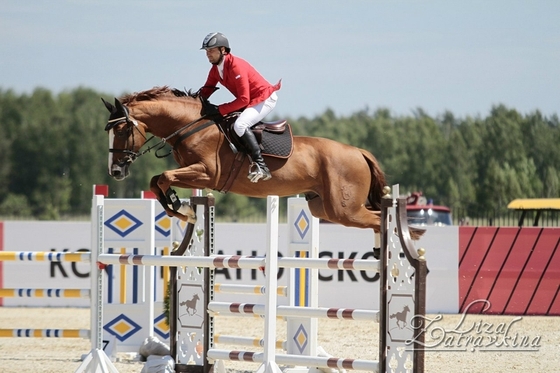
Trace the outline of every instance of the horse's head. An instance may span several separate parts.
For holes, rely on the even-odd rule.
[[[129,114],[129,110],[115,97],[115,105],[109,103],[102,99],[110,114],[107,124],[105,128],[109,135],[109,146],[108,173],[114,178],[119,181],[125,179],[129,174],[129,166],[135,161],[139,154],[139,149],[143,146],[146,141],[145,129],[137,124],[139,123]]]

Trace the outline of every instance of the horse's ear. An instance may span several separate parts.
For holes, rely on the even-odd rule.
[[[101,99],[103,102],[105,106],[110,113],[112,113],[116,111],[116,108],[111,104],[107,102],[102,98]]]
[[[115,105],[118,111],[123,113],[123,114],[127,119],[128,117],[128,111],[122,103],[116,98],[113,100],[115,101]]]

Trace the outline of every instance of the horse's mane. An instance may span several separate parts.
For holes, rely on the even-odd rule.
[[[187,91],[183,91],[175,88],[171,88],[168,86],[163,86],[161,87],[155,87],[151,89],[139,92],[128,94],[124,96],[119,100],[126,105],[132,103],[130,102],[139,101],[156,100],[160,98],[166,96],[177,97],[181,97],[198,98],[198,92],[193,93],[191,89]]]

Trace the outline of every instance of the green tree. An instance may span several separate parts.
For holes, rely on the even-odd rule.
[[[464,209],[473,217],[492,208],[504,209],[510,199],[533,197],[559,198],[560,194],[560,128],[558,116],[545,117],[538,111],[525,116],[503,105],[496,105],[486,117],[457,118],[449,111],[434,119],[418,108],[409,115],[395,115],[386,108],[379,108],[371,113],[366,108],[348,116],[337,116],[331,108],[313,118],[290,119],[294,134],[324,137],[366,149],[376,156],[387,176],[388,184],[400,183],[402,192],[421,191],[436,203],[449,205],[455,209]],[[0,90],[0,214],[50,219],[89,213],[93,184],[109,184],[111,197],[138,197],[141,190],[148,190],[151,177],[178,166],[172,157],[157,158],[152,151],[139,158],[131,168],[131,176],[122,182],[115,182],[107,173],[108,144],[107,134],[103,129],[109,115],[99,98],[112,96],[81,87],[55,96],[47,89],[37,88],[29,95]],[[241,221],[257,215],[264,216],[266,201],[229,194],[223,195],[216,193],[218,215],[222,218]],[[182,198],[190,197],[191,191],[177,189]]]
[[[25,196],[9,193],[3,200],[0,204],[0,216],[16,217],[23,218],[32,218],[33,216],[32,210]]]
[[[110,182],[107,172],[107,159],[108,155],[107,136],[103,129],[109,113],[102,110],[103,106],[98,93],[89,89],[79,88],[72,91],[61,93],[58,97],[59,106],[64,114],[64,128],[65,134],[63,142],[60,146],[65,148],[68,155],[66,161],[65,169],[68,176],[71,193],[69,197],[69,213],[88,213],[91,204],[92,184],[106,184]]]

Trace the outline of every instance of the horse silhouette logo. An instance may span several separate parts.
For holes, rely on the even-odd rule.
[[[396,318],[397,320],[397,325],[400,329],[404,329],[407,325],[407,313],[410,312],[408,305],[404,305],[403,311],[392,314],[389,315],[390,319]]]
[[[198,294],[195,294],[192,298],[192,299],[184,301],[185,302],[180,302],[179,306],[185,306],[186,304],[186,311],[188,315],[192,316],[196,314],[197,312],[196,305],[198,300],[200,300]]]

